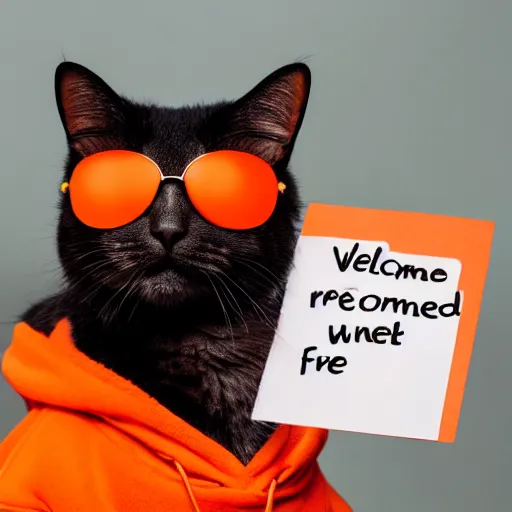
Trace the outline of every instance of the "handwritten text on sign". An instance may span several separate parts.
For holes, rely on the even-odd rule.
[[[383,242],[309,236],[301,236],[296,251],[294,269],[290,276],[276,336],[263,377],[253,414],[253,419],[371,433],[430,439],[437,439],[463,300],[462,293],[457,289],[462,265],[455,259],[391,252],[387,243]]]
[[[402,298],[372,293],[362,295],[357,293],[356,287],[342,290],[333,289],[312,291],[310,295],[310,308],[317,308],[334,306],[345,312],[351,312],[357,308],[360,312],[369,313],[390,311],[395,314],[419,316],[433,320],[444,317],[460,316],[461,301],[460,292],[456,290],[453,302],[442,304],[429,300],[420,303]],[[391,257],[378,261],[383,252],[382,247],[377,247],[372,255],[365,253],[358,253],[361,244],[355,241],[350,252],[346,252],[341,259],[339,246],[333,244],[333,254],[340,272],[346,272],[350,267],[356,272],[367,272],[373,275],[381,275],[396,279],[408,279],[441,283],[446,282],[448,277],[446,270],[442,268],[435,268],[430,271],[423,267],[409,264],[403,264]],[[388,343],[399,347],[402,343],[401,338],[405,333],[401,329],[401,321],[395,321],[392,327],[383,324],[373,328],[363,325],[356,325],[352,333],[346,324],[328,326],[328,337],[331,344],[336,345],[340,340],[344,343],[365,341],[381,345]],[[336,356],[332,359],[328,356],[316,356],[316,370],[319,371],[324,367],[333,374],[343,373],[343,367],[347,365],[347,359],[343,356]],[[309,354],[318,350],[317,345],[304,348],[300,373],[305,375],[307,364],[315,361]]]

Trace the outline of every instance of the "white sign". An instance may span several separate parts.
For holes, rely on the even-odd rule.
[[[455,259],[392,252],[385,241],[354,240],[321,236],[301,236],[297,245],[293,270],[290,276],[275,339],[266,365],[253,413],[253,419],[282,423],[394,436],[438,440],[463,300],[462,292],[457,289],[462,268],[460,261]]]

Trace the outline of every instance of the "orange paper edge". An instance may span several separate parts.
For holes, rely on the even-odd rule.
[[[319,204],[310,204],[306,213],[301,235],[331,237],[376,241],[386,241],[392,251],[423,255],[456,258],[463,264],[458,288],[464,292],[464,300],[454,352],[440,428],[438,442],[454,442],[456,434],[478,321],[490,256],[495,223],[491,221],[470,219],[432,214],[405,212]]]

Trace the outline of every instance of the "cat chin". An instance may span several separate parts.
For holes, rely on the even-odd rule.
[[[147,303],[159,307],[174,307],[182,305],[192,300],[199,299],[203,295],[201,286],[188,276],[184,275],[173,270],[167,270],[154,275],[144,277],[138,287],[137,293],[142,300]]]

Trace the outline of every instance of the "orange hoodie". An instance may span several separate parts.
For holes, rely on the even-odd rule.
[[[271,512],[351,512],[350,508],[326,481],[319,468],[317,458],[328,438],[325,430],[282,425],[246,467],[218,444],[167,410],[137,387],[78,351],[72,342],[69,323],[63,319],[48,338],[22,322],[15,327],[13,342],[4,355],[2,369],[5,378],[25,400],[29,410],[28,414],[0,445],[0,511],[5,512],[173,512]]]

